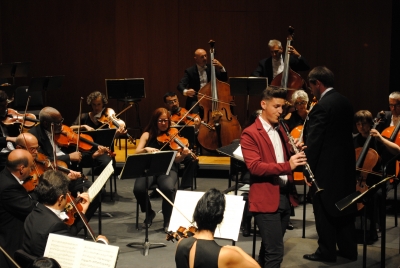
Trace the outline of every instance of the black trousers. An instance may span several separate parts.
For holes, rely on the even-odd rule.
[[[153,184],[157,184],[161,192],[172,202],[174,202],[175,195],[176,191],[176,187],[178,176],[177,171],[171,169],[169,175],[162,175],[154,177],[149,175],[148,182],[148,188]],[[146,191],[146,177],[140,177],[135,180],[133,192],[140,206],[142,212],[146,212],[146,199],[148,194]],[[164,227],[168,226],[172,212],[172,206],[163,198],[162,204],[162,208],[164,220]],[[149,200],[148,207],[149,213],[152,209],[151,204]]]
[[[341,255],[348,258],[353,258],[357,256],[357,248],[355,226],[355,215],[351,214],[339,217],[331,217],[326,211],[319,195],[314,195],[313,206],[317,233],[319,237],[318,240],[318,248],[315,253],[315,254],[319,255],[328,260],[335,261],[336,259],[336,244]]]
[[[267,268],[274,267],[279,267],[283,259],[284,252],[284,248],[283,237],[285,233],[290,217],[291,210],[289,198],[286,194],[280,194],[280,201],[278,209],[275,213],[253,213],[262,238],[261,248],[260,249],[258,261],[261,267]]]
[[[193,184],[193,179],[196,173],[198,166],[198,161],[193,161],[193,159],[189,156],[188,156],[180,163],[183,163],[185,167],[184,167],[183,171],[181,184],[180,187],[181,189],[185,189],[191,187]]]

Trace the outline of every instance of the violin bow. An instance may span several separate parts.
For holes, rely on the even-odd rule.
[[[131,104],[128,106],[120,112],[119,113],[114,116],[117,117],[129,109],[134,105],[132,104]],[[101,129],[107,125],[109,124],[105,123],[98,128],[96,129]]]
[[[23,122],[20,129],[20,135],[23,131],[24,125],[25,123],[27,110],[30,100],[31,96],[28,96],[25,110],[24,115]]]
[[[56,170],[57,168],[56,160],[57,162],[56,155],[56,146],[54,128],[54,124],[52,121],[51,126],[51,131],[53,143],[53,167],[52,165],[53,170]]]
[[[192,222],[177,208],[163,193],[157,188],[156,187],[156,191],[169,203],[187,220],[190,224],[193,224],[193,222]]]
[[[181,119],[177,122],[176,121],[177,126],[183,119],[184,118],[189,114],[192,109],[194,109],[194,107],[207,95],[203,95],[188,111],[183,115]],[[197,114],[196,114],[197,116],[199,115]]]
[[[0,249],[4,254],[17,268],[21,268],[12,258],[3,248],[3,247],[0,246]]]
[[[78,124],[78,130],[77,141],[76,152],[80,151],[79,150],[79,144],[80,138],[79,140],[80,135],[81,121],[82,107],[82,103],[83,97],[81,97],[80,100],[80,106]]]

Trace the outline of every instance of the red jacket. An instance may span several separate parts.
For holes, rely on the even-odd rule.
[[[285,163],[277,163],[273,146],[267,132],[265,131],[259,118],[257,118],[255,122],[243,131],[241,138],[241,147],[244,159],[248,169],[251,175],[250,179],[249,208],[250,212],[272,213],[277,211],[280,202],[279,175],[287,175],[288,179],[288,189],[293,189],[293,179],[291,167],[288,161],[290,157],[290,146],[288,138],[282,126],[279,127],[280,137],[284,139],[282,146],[284,153]],[[297,207],[297,203],[291,195],[290,202]]]

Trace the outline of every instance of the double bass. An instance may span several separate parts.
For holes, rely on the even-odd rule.
[[[216,79],[215,68],[213,64],[214,56],[214,47],[215,41],[211,40],[209,41],[210,47],[211,71],[211,81],[198,91],[200,96],[208,96],[199,100],[199,105],[203,108],[204,112],[203,122],[206,124],[200,124],[198,138],[199,143],[206,149],[214,152],[217,148],[228,145],[235,139],[240,138],[241,132],[241,127],[237,117],[233,115],[230,109],[230,103],[233,99],[230,93],[230,88],[229,84],[220,81]],[[206,125],[210,126],[212,127],[207,127]]]
[[[286,98],[290,103],[292,94],[297,90],[302,88],[310,95],[307,89],[306,83],[302,77],[297,73],[291,69],[289,65],[290,57],[290,52],[289,54],[291,44],[293,40],[294,34],[294,28],[291,26],[288,27],[289,34],[287,38],[286,48],[284,60],[284,68],[283,72],[279,74],[271,81],[270,85],[283,88],[287,90],[287,96]]]

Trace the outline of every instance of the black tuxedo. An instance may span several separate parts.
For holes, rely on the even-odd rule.
[[[177,87],[178,91],[179,91],[183,94],[183,90],[193,88],[197,93],[200,89],[200,78],[198,70],[197,65],[193,65],[195,66],[190,67],[185,70],[184,75],[180,81]],[[187,97],[186,101],[186,105],[185,108],[189,110],[198,100],[196,95],[193,97]],[[222,72],[216,69],[216,77],[218,80],[226,82],[228,79],[227,72]],[[207,82],[210,82],[211,78],[211,65],[207,64],[206,72],[207,76]],[[192,110],[193,114],[198,112],[198,107],[196,110],[196,108]]]
[[[260,60],[258,65],[256,69],[252,72],[251,76],[260,77],[268,77],[268,83],[270,84],[273,78],[273,77],[272,57],[271,57]],[[302,55],[299,60],[298,56],[290,55],[289,61],[289,65],[292,70],[296,72],[309,70],[310,68],[306,60]]]
[[[318,185],[323,191],[316,193],[313,199],[313,205],[317,232],[319,236],[318,242],[319,247],[315,253],[329,260],[336,260],[336,244],[343,255],[353,257],[357,255],[357,247],[355,239],[354,213],[356,212],[356,207],[352,206],[341,212],[336,208],[335,203],[354,192],[356,183],[355,174],[355,152],[353,144],[352,132],[353,128],[353,109],[351,104],[348,99],[341,95],[336,90],[332,89],[325,94],[313,108],[310,113],[306,122],[304,134],[306,148],[305,151],[309,165],[314,175]]]
[[[5,168],[0,174],[0,245],[12,258],[16,250],[21,248],[23,236],[23,225],[26,217],[33,209],[36,202],[27,192],[23,186],[19,184],[7,168]],[[0,268],[9,267],[15,267],[4,255],[3,253],[0,253]]]
[[[63,235],[72,236],[76,236],[84,224],[79,218],[76,219],[73,225],[69,227],[52,211],[41,203],[38,203],[31,213],[27,217],[24,224],[24,237],[22,247],[24,251],[34,256],[41,257],[43,256],[49,234],[52,233]]]

